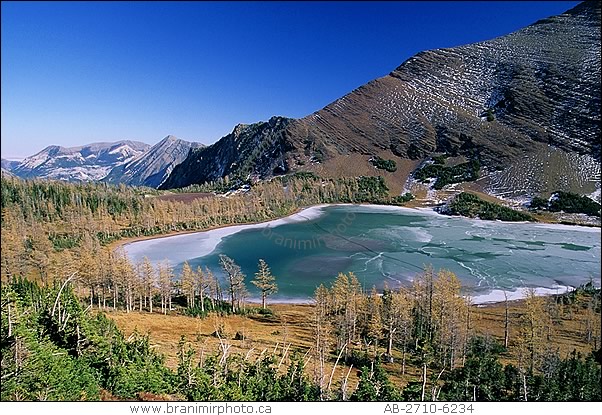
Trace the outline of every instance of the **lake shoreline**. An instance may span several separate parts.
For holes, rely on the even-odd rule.
[[[308,208],[321,206],[323,205],[316,205],[312,206],[295,209],[295,211],[285,216],[264,220],[266,221],[259,221],[240,223],[235,223],[212,226],[202,230],[196,230],[174,231],[162,234],[125,238],[109,243],[109,244],[105,246],[111,250],[119,249],[118,248],[131,243],[169,237],[204,232],[236,226],[256,225],[270,222],[276,220],[283,219],[300,212]]]
[[[285,216],[277,217],[261,221],[257,221],[240,223],[234,223],[212,226],[202,230],[196,230],[174,231],[162,234],[124,238],[111,242],[105,246],[110,250],[114,250],[131,243],[175,236],[206,232],[221,229],[237,226],[247,226],[265,224],[279,220],[283,220],[309,209],[313,209],[331,206],[363,206],[405,209],[423,212],[429,211],[438,216],[449,216],[440,214],[430,207],[410,207],[391,205],[387,205],[367,203],[334,203],[332,204],[320,204],[300,207]]]
[[[486,220],[459,215],[448,215],[440,213],[432,206],[422,206],[410,207],[394,205],[376,204],[363,202],[361,203],[337,203],[312,205],[298,208],[289,215],[258,221],[239,223],[233,223],[213,226],[200,230],[173,231],[162,234],[125,238],[109,243],[106,247],[113,250],[125,245],[136,242],[189,234],[205,232],[220,229],[237,226],[243,226],[265,224],[274,221],[283,220],[306,210],[331,206],[358,206],[375,207],[384,210],[407,210],[430,214],[441,217],[458,218],[462,218],[479,221],[496,223],[521,224],[532,222],[514,221]],[[557,226],[561,229],[572,228],[585,228],[588,230],[595,229],[600,230],[600,227],[590,225],[570,224],[555,222],[547,222],[539,221],[534,223],[547,227],[553,227]]]
[[[321,204],[299,208],[287,215],[282,217],[246,223],[234,223],[215,226],[202,230],[175,231],[166,234],[129,238],[109,243],[109,249],[117,249],[138,242],[194,234],[201,234],[218,230],[224,230],[223,235],[219,236],[215,241],[206,248],[211,252],[223,237],[234,234],[246,229],[251,229],[260,225],[268,227],[274,227],[295,221],[300,219],[310,220],[320,216],[323,208],[334,206],[365,207],[385,212],[398,212],[402,211],[413,212],[440,217],[469,219],[470,220],[478,220],[473,218],[468,218],[461,216],[451,216],[441,214],[431,207],[411,207],[362,203],[357,204],[347,203],[335,203],[333,204]],[[524,299],[525,295],[524,291],[529,288],[535,289],[537,295],[550,296],[561,294],[573,289],[573,286],[561,285],[551,287],[521,287],[506,291],[507,300],[512,301]],[[481,306],[504,303],[504,290],[498,289],[492,289],[472,294],[473,304]],[[311,299],[293,298],[289,299],[274,299],[274,303],[301,305],[311,304]],[[546,223],[539,222],[537,226],[565,229],[576,229],[573,225]],[[596,233],[597,229],[576,225],[583,231]],[[519,224],[522,222],[508,222],[479,220],[485,223],[498,223]],[[310,213],[306,216],[302,216],[304,212]]]

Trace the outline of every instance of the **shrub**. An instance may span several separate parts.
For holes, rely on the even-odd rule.
[[[427,182],[429,178],[435,178],[436,180],[433,187],[438,190],[442,189],[446,184],[459,183],[469,181],[476,181],[479,177],[480,163],[477,158],[468,162],[449,167],[443,166],[441,158],[438,158],[434,164],[430,164],[423,167],[414,173],[415,178],[423,182]]]
[[[554,212],[563,211],[569,213],[583,213],[592,216],[600,217],[601,215],[600,211],[601,205],[585,196],[582,196],[574,193],[558,191],[553,196],[553,197],[549,203],[549,211]]]
[[[532,199],[532,200],[529,206],[530,210],[544,210],[548,208],[548,200],[537,196]]]
[[[397,170],[396,163],[394,160],[384,159],[378,156],[371,158],[371,162],[375,167],[379,169],[383,169],[389,172],[394,172]]]
[[[452,200],[448,206],[449,213],[456,215],[460,215],[470,217],[477,217],[481,219],[488,220],[519,221],[536,221],[533,217],[525,213],[514,210],[510,208],[486,201],[481,199],[476,195],[463,192],[458,195]]]

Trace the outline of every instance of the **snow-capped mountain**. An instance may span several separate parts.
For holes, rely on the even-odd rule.
[[[1,169],[0,169],[3,176],[13,177],[15,175],[10,171],[20,164],[20,160],[1,159]]]
[[[49,146],[34,155],[26,158],[9,171],[20,178],[43,178],[70,181],[94,181],[102,179],[114,168],[130,161],[150,148],[149,144],[133,141],[126,140],[110,143],[94,143],[76,147]]]
[[[169,135],[145,152],[125,163],[113,168],[110,172],[103,180],[109,183],[122,183],[130,185],[139,186],[157,187],[161,185],[176,165],[182,162],[187,156],[191,148],[196,148],[203,147],[202,144],[185,141]]]
[[[1,159],[1,167],[3,170],[10,171],[14,168],[20,164],[21,160],[17,160]]]

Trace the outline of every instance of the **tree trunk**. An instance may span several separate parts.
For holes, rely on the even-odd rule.
[[[235,311],[235,293],[234,289],[233,282],[232,278],[230,278],[230,283],[231,299],[231,303],[232,313],[236,312]]]
[[[421,401],[424,401],[425,395],[426,384],[427,378],[427,365],[425,362],[423,365],[422,382]]]
[[[507,296],[506,292],[504,290],[505,304],[505,313],[504,334],[504,346],[507,350],[508,347],[509,339],[509,314]]]
[[[11,337],[12,335],[12,323],[11,314],[10,301],[7,305],[8,311],[8,337]]]
[[[405,375],[406,367],[406,346],[404,341],[404,344],[402,354],[402,375]]]
[[[387,349],[386,353],[388,361],[391,362],[393,361],[392,354],[393,337],[394,331],[392,328],[392,323],[390,323],[388,333],[388,338]]]

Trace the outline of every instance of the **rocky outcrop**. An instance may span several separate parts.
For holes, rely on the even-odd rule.
[[[289,168],[285,154],[293,148],[288,147],[285,137],[285,131],[291,119],[280,117],[273,117],[268,121],[249,125],[241,124],[237,125],[232,132],[208,147],[192,150],[186,160],[174,168],[173,172],[160,187],[166,189],[186,186],[195,183],[203,183],[234,174],[244,178],[254,175],[264,177],[287,172]]]

